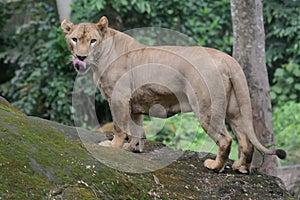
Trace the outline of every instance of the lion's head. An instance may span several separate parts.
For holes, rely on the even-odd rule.
[[[61,24],[62,29],[65,34],[67,45],[73,56],[73,64],[75,69],[80,73],[84,73],[90,68],[86,61],[91,60],[94,52],[97,47],[105,37],[106,32],[108,27],[108,19],[104,16],[100,18],[99,22],[95,24],[93,23],[81,23],[77,25],[74,24],[68,20],[63,20]]]

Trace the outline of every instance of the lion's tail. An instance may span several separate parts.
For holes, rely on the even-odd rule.
[[[254,133],[252,114],[251,102],[249,92],[249,90],[244,88],[248,88],[245,76],[243,71],[239,64],[234,60],[230,58],[230,63],[232,66],[230,67],[236,66],[233,73],[229,72],[231,73],[231,82],[233,86],[234,91],[237,97],[237,102],[239,106],[243,123],[243,126],[249,126],[244,130],[247,130],[247,135],[252,144],[260,151],[270,155],[277,155],[279,159],[283,159],[286,157],[286,153],[284,150],[280,149],[268,149],[261,144],[257,138],[255,132]]]

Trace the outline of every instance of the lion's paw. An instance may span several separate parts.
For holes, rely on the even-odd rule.
[[[123,147],[122,148],[127,151],[132,151],[132,149],[130,143],[124,143]]]
[[[110,147],[114,146],[112,144],[112,141],[108,140],[106,140],[99,143],[100,146]]]
[[[223,166],[218,162],[216,160],[208,159],[206,161],[205,159],[204,166],[207,168],[218,172],[222,172],[224,170],[224,166]]]
[[[123,150],[124,149],[128,151],[137,152],[142,152],[144,147],[144,141],[145,143],[144,139],[135,137],[132,137],[130,142],[129,143],[125,143],[123,146]]]
[[[239,161],[235,161],[232,166],[232,169],[241,173],[245,174],[249,173],[249,167],[245,165],[242,165]]]

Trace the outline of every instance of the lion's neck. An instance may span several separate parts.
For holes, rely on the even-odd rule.
[[[130,51],[135,50],[133,49],[143,48],[144,46],[136,40],[128,35],[118,31],[111,28],[110,27],[107,31],[107,35],[105,40],[100,44],[99,50],[96,56],[95,57],[96,68],[94,70],[99,78],[102,74],[109,65],[117,59],[123,54]]]

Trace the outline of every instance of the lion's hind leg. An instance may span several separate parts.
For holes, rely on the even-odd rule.
[[[130,130],[130,142],[123,145],[123,149],[130,151],[135,151],[142,152],[144,147],[144,144],[146,136],[143,127],[143,115],[139,114],[131,114],[131,120],[129,124]]]
[[[217,156],[215,160],[209,159],[205,160],[204,165],[206,168],[211,169],[217,172],[222,172],[224,169],[226,162],[228,159],[230,152],[231,148],[232,138],[226,129],[224,125],[224,128],[221,129],[219,133],[211,134],[208,135],[215,141],[218,146],[218,152]]]
[[[230,123],[231,128],[235,135],[238,141],[239,147],[239,159],[233,163],[232,168],[235,170],[240,172],[241,173],[249,173],[250,171],[254,148],[247,136],[245,130],[244,130],[241,122],[241,118],[237,118],[229,120],[229,125]]]

